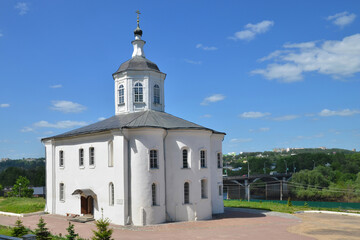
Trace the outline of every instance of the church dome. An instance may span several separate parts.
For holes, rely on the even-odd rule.
[[[160,72],[160,71],[157,65],[144,57],[136,56],[125,62],[121,64],[121,65],[117,71],[114,73],[119,73],[125,71],[131,70],[140,71],[146,71],[151,70]]]

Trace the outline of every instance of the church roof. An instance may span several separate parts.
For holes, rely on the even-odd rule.
[[[192,130],[206,130],[214,132],[212,133],[226,134],[222,132],[218,132],[214,130],[196,124],[174,116],[170,114],[163,112],[148,110],[146,111],[136,112],[130,113],[126,113],[114,116],[99,122],[55,136],[42,139],[43,140],[68,137],[101,132],[112,130],[121,129],[148,128],[160,128],[168,130],[180,129],[185,130],[189,129]]]
[[[133,70],[142,71],[151,70],[160,72],[160,71],[157,65],[149,60],[143,57],[139,56],[136,56],[121,64],[119,68],[114,74],[129,70]]]

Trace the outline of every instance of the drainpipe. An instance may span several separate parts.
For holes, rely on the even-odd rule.
[[[169,130],[165,129],[166,133],[163,139],[163,150],[164,166],[164,186],[165,192],[164,190],[165,194],[165,208],[166,220],[169,221],[171,220],[169,215],[167,211],[167,193],[166,189],[167,191],[166,178],[167,180],[166,175],[166,171],[167,173],[166,166],[166,151],[165,153],[166,149],[165,145],[167,134],[168,136],[168,131]]]

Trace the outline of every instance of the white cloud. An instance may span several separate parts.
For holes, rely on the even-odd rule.
[[[349,13],[346,11],[344,12],[338,13],[334,15],[330,16],[329,15],[326,19],[329,21],[332,21],[333,24],[339,26],[339,27],[343,27],[350,24],[355,20],[356,16],[357,15],[353,13]]]
[[[3,35],[0,31],[0,37],[3,37]]]
[[[317,134],[309,136],[303,136],[301,135],[296,137],[297,140],[308,140],[316,138],[320,138],[324,137],[324,134],[322,133],[318,133],[320,134]]]
[[[286,115],[282,116],[273,118],[274,121],[287,121],[295,119],[299,117],[298,115]]]
[[[83,111],[86,110],[86,107],[80,104],[69,101],[52,101],[53,106],[51,108],[52,110],[59,111],[65,113],[78,113]]]
[[[264,20],[264,21],[254,24],[249,23],[244,27],[245,29],[241,31],[235,33],[234,36],[230,37],[230,39],[237,40],[247,40],[249,41],[253,39],[257,34],[261,34],[266,32],[274,25],[274,21]]]
[[[62,88],[62,85],[60,84],[56,84],[58,85],[53,85],[49,87],[51,88]]]
[[[209,114],[205,114],[200,117],[205,118],[211,118],[213,116]]]
[[[221,94],[214,94],[214,95],[207,97],[202,101],[201,105],[208,105],[210,103],[221,101],[226,98],[225,97],[225,96]]]
[[[234,138],[230,140],[230,143],[241,143],[250,142],[254,139],[250,138]]]
[[[270,128],[266,127],[262,127],[264,128],[253,129],[249,129],[249,132],[266,132],[270,130]]]
[[[2,104],[0,104],[0,108],[6,108],[10,107],[10,104],[4,103]]]
[[[185,58],[185,62],[195,65],[201,65],[202,63],[202,61],[197,61],[186,59]]]
[[[347,109],[336,111],[331,110],[327,109],[323,109],[319,114],[319,116],[325,117],[334,116],[351,116],[356,114],[360,114],[360,110],[353,110]]]
[[[87,123],[83,121],[72,121],[66,120],[68,121],[61,121],[54,123],[50,123],[46,121],[41,121],[34,123],[35,128],[36,127],[43,128],[56,128],[61,129],[68,128],[79,127],[87,125]]]
[[[303,78],[303,73],[310,72],[316,72],[320,74],[329,75],[335,78],[352,76],[356,73],[360,73],[360,34],[356,34],[344,38],[340,41],[332,40],[323,41],[317,45],[315,41],[310,42],[290,44],[288,43],[283,46],[287,50],[277,50],[266,57],[259,59],[259,61],[271,60],[275,62],[269,64],[263,69],[257,69],[250,72],[253,74],[259,74],[270,80],[276,79],[282,82],[292,82],[301,81]]]
[[[198,44],[197,43],[196,48],[199,48],[206,51],[213,51],[219,49],[213,46],[209,47],[210,46],[205,46],[202,44]]]
[[[25,127],[19,131],[24,132],[34,132],[35,130],[33,128],[29,127]]]
[[[271,115],[271,113],[265,112],[266,113],[258,112],[245,112],[241,114],[240,113],[239,117],[244,118],[260,118]]]
[[[19,2],[15,5],[15,9],[19,10],[19,15],[25,15],[29,10],[29,5],[27,3],[23,2]]]
[[[102,121],[106,119],[105,117],[100,117],[99,116],[98,121]]]

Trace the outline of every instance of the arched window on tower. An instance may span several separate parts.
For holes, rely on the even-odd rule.
[[[156,84],[155,83],[154,90],[154,104],[160,104],[160,87]]]
[[[134,89],[134,102],[137,103],[142,103],[143,101],[143,88],[142,84],[138,82],[138,83],[135,84]]]
[[[124,103],[124,86],[122,85],[120,85],[118,90],[119,98],[119,105],[125,104]]]

